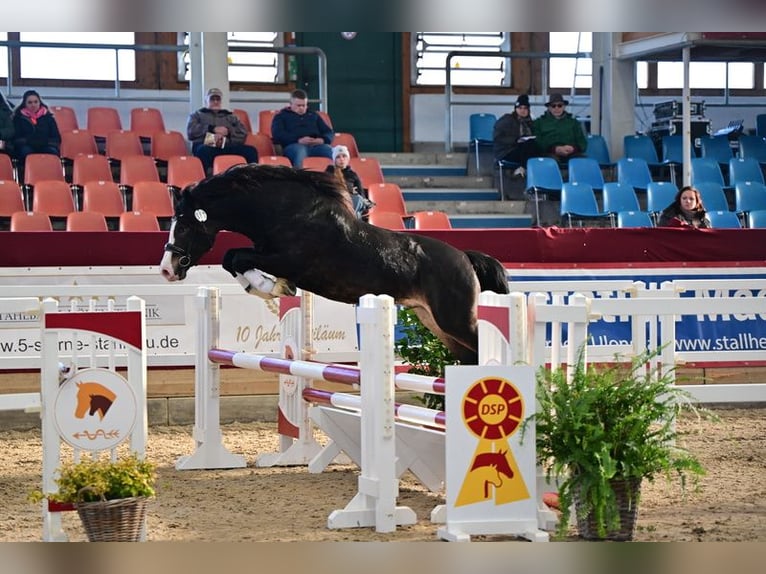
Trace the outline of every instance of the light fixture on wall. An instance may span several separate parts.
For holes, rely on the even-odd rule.
[[[351,40],[355,38],[357,34],[357,32],[341,32],[340,34],[343,39],[347,40]]]

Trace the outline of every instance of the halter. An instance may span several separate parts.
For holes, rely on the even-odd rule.
[[[183,249],[169,242],[164,245],[164,251],[167,251],[179,256],[178,265],[183,268],[187,268],[191,266],[191,258],[190,254]]]

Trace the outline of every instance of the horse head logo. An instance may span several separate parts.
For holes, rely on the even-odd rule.
[[[77,405],[75,411],[75,417],[81,419],[85,417],[86,413],[91,416],[98,413],[99,421],[103,419],[116,398],[116,394],[101,384],[94,382],[77,382]]]
[[[507,479],[513,478],[514,474],[506,456],[508,450],[502,450],[498,452],[486,452],[477,455],[470,469],[470,472],[481,472],[484,480],[484,499],[489,498],[489,486],[490,484],[496,488],[502,487],[504,475]]]

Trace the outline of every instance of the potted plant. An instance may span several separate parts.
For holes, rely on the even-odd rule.
[[[643,479],[651,481],[658,475],[679,479],[683,490],[690,479],[693,484],[705,472],[698,459],[680,445],[675,419],[682,409],[690,409],[699,413],[703,411],[694,406],[688,394],[676,385],[670,373],[662,373],[659,368],[648,368],[649,362],[659,351],[640,354],[630,362],[586,367],[582,350],[576,363],[565,370],[539,370],[537,377],[537,412],[526,419],[524,425],[535,423],[537,458],[551,484],[557,483],[561,515],[556,534],[565,535],[574,504],[579,537],[590,539],[632,540]]]
[[[59,491],[47,495],[38,490],[30,494],[30,499],[36,503],[47,497],[49,508],[59,510],[76,509],[90,541],[139,541],[146,513],[147,502],[155,493],[156,469],[155,465],[133,454],[113,461],[107,458],[87,458],[75,463],[65,463],[58,470],[58,476],[55,480]]]

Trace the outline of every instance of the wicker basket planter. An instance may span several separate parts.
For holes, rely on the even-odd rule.
[[[605,536],[600,536],[598,532],[598,525],[592,512],[588,513],[587,506],[582,512],[579,491],[575,493],[575,510],[577,518],[577,528],[580,537],[587,540],[632,541],[634,536],[641,485],[641,479],[624,480],[612,479],[610,484],[614,492],[620,525],[619,529],[607,530]]]
[[[148,497],[132,497],[128,498],[90,502],[78,502],[75,506],[90,542],[136,542],[140,541],[147,510]]]

